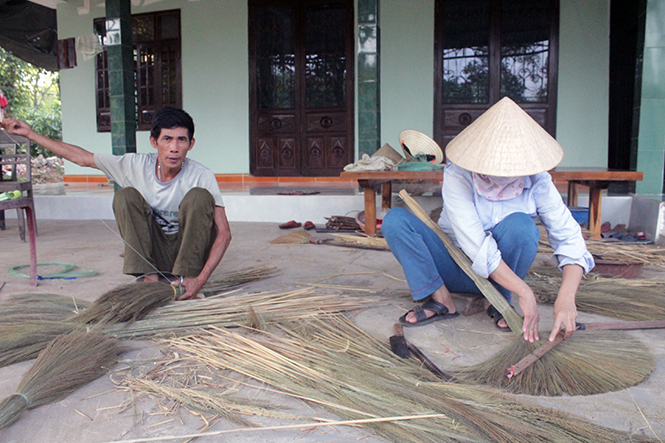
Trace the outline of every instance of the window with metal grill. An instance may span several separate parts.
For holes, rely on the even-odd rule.
[[[171,10],[152,13],[132,15],[132,24],[136,113],[138,130],[150,130],[154,114],[164,106],[182,107],[180,10]],[[96,55],[95,76],[97,127],[98,132],[109,132],[111,128],[111,118],[107,51]],[[105,43],[105,18],[99,18],[94,20],[94,25],[103,46]]]

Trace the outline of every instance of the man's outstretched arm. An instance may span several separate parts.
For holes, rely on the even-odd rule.
[[[22,121],[11,118],[6,118],[0,125],[4,127],[8,134],[22,136],[44,147],[59,156],[80,166],[98,168],[94,162],[94,158],[92,153],[78,146],[59,141],[54,140],[35,132],[29,125]]]
[[[229,224],[226,216],[224,207],[216,206],[214,212],[214,221],[217,228],[217,235],[212,246],[207,260],[202,270],[198,276],[194,278],[185,278],[183,282],[186,292],[177,299],[184,300],[193,298],[197,295],[199,291],[208,280],[213,272],[221,261],[232,239]]]

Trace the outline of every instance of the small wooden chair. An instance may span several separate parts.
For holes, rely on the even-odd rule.
[[[22,240],[25,241],[25,222],[23,216],[25,210],[30,244],[30,285],[37,286],[36,231],[36,223],[31,176],[31,158],[29,153],[21,154],[16,153],[16,147],[9,149],[8,144],[2,143],[0,147],[0,193],[20,191],[22,197],[0,201],[0,211],[16,209],[18,213],[20,235]],[[17,172],[21,166],[25,167],[26,176],[24,181],[19,181]],[[26,138],[14,137],[18,143]],[[7,136],[5,132],[0,130],[0,134]]]

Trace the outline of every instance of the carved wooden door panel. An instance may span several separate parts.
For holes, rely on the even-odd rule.
[[[555,136],[556,113],[558,34],[558,0],[436,0],[435,41],[435,90],[434,131],[435,139],[443,147],[476,118],[504,96],[509,96],[551,134]]]
[[[338,176],[345,165],[353,161],[353,2],[348,0],[336,1],[314,0],[285,1],[281,0],[251,0],[250,5],[250,172],[257,176]]]

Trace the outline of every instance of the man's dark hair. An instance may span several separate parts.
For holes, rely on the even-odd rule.
[[[165,107],[158,111],[155,115],[152,128],[151,129],[150,136],[156,140],[159,139],[162,129],[172,129],[182,127],[187,129],[190,142],[193,138],[194,132],[194,123],[192,117],[186,112],[184,110],[172,107]]]

